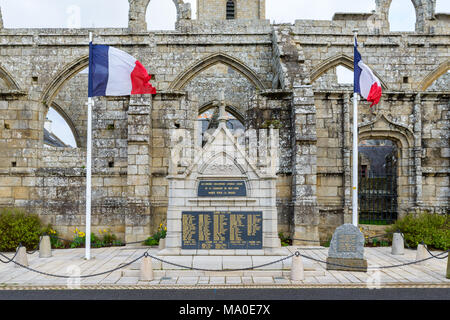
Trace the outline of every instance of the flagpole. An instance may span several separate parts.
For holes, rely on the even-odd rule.
[[[353,94],[353,154],[352,158],[353,162],[352,167],[353,171],[352,176],[352,222],[354,226],[358,226],[358,96],[355,91]],[[357,35],[358,29],[353,30],[354,34],[354,46],[357,40]]]
[[[92,110],[94,103],[92,97],[88,97],[88,103],[87,126],[87,149],[86,172],[86,220],[85,251],[85,256],[86,260],[90,260],[91,238],[91,192],[92,160]],[[89,32],[89,42],[91,43],[93,40],[93,36],[92,32]]]

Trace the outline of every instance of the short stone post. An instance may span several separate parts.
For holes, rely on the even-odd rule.
[[[393,234],[392,249],[391,254],[394,255],[403,255],[404,253],[404,239],[402,233],[398,232],[397,232]]]
[[[17,250],[19,250],[18,251],[15,258],[15,262],[19,263],[14,265],[16,266],[14,267],[18,267],[20,268],[23,266],[28,267],[28,261],[27,256],[26,247],[20,245]]]
[[[165,238],[161,238],[159,241],[159,244],[158,249],[161,250],[165,249],[165,243],[166,239]]]
[[[423,243],[418,245],[416,255],[416,261],[419,261],[427,258],[428,256],[426,246],[427,245]],[[427,262],[425,261],[424,261],[416,263],[419,265],[423,265]]]
[[[450,252],[448,252],[447,263],[447,267],[446,278],[449,279],[450,279]]]
[[[153,272],[152,263],[152,259],[146,254],[145,254],[142,260],[140,268],[140,281],[151,281],[154,279]]]
[[[292,262],[290,276],[290,280],[295,281],[301,281],[305,279],[304,273],[304,269],[302,259],[299,253],[300,252],[296,252],[294,256],[292,258]]]
[[[51,250],[51,246],[50,237],[47,235],[45,235],[41,237],[39,248],[39,257],[42,258],[48,258],[52,256]]]

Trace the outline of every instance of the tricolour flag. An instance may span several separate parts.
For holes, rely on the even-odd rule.
[[[122,96],[140,94],[156,94],[156,90],[149,82],[151,78],[142,64],[133,57],[127,53],[118,49],[104,45],[93,45],[91,41],[89,55],[89,97],[100,96]]]
[[[372,102],[371,106],[378,104],[382,95],[382,91],[381,84],[378,78],[373,74],[372,70],[363,63],[361,56],[357,49],[357,42],[355,38],[354,51],[354,93],[360,93],[367,101]]]

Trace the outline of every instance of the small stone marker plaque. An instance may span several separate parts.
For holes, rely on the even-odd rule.
[[[338,235],[337,244],[337,251],[340,252],[356,252],[357,250],[357,236],[353,234],[340,234]]]
[[[364,236],[357,227],[352,224],[344,224],[337,228],[334,233],[330,245],[327,261],[327,270],[339,270],[358,271],[367,272],[367,262],[364,258]]]

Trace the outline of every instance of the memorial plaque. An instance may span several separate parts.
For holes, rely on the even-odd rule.
[[[247,196],[246,186],[245,181],[241,180],[237,181],[221,181],[203,180],[199,182],[198,189],[198,196],[201,197],[243,197]]]
[[[182,249],[262,249],[262,212],[255,212],[207,211],[203,212],[198,211],[194,212],[182,212]]]
[[[354,234],[339,234],[337,240],[337,251],[340,252],[356,252],[357,250],[357,236]]]

